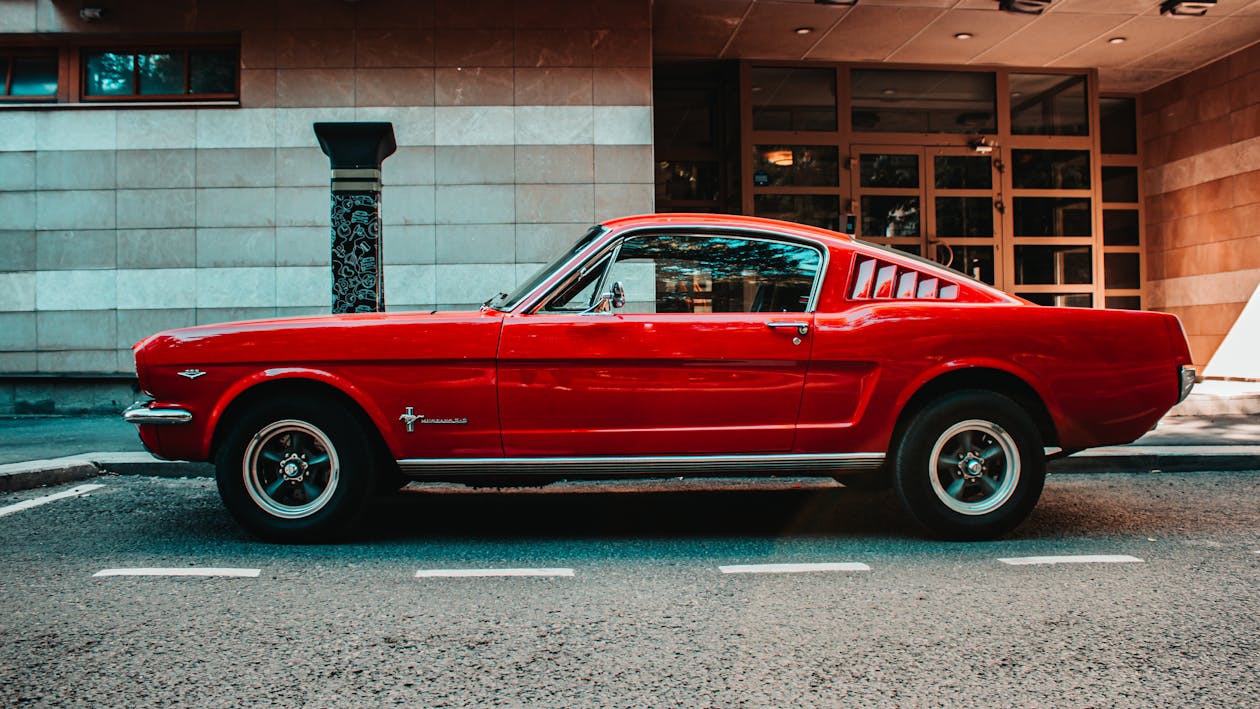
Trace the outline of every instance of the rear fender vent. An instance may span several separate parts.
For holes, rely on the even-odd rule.
[[[850,296],[853,300],[955,300],[959,293],[959,286],[952,282],[892,262],[865,256],[858,256]]]

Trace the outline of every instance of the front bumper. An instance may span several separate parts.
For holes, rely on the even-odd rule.
[[[155,402],[149,401],[135,402],[122,413],[125,422],[137,425],[148,424],[185,424],[192,421],[192,413],[184,409],[176,408],[152,408]]]

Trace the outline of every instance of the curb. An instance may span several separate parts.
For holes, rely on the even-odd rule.
[[[1260,446],[1151,446],[1100,448],[1049,462],[1048,472],[1058,474],[1109,473],[1208,472],[1260,470]],[[90,453],[68,457],[0,465],[0,492],[9,492],[84,480],[106,474],[134,475],[173,478],[213,477],[214,467],[211,463],[161,460],[147,453]]]
[[[0,491],[9,492],[85,480],[99,475],[100,471],[90,459],[80,456],[64,458],[32,461],[0,465]]]

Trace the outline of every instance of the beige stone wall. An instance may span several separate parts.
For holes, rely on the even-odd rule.
[[[328,163],[317,146],[310,123],[331,120],[392,120],[400,150],[384,164],[384,253],[387,306],[392,310],[474,304],[515,285],[599,219],[653,210],[650,0],[413,2],[318,0],[203,0],[184,2],[111,2],[105,22],[87,26],[77,21],[78,4],[0,1],[0,32],[172,36],[185,32],[240,32],[242,65],[242,106],[146,108],[62,106],[36,110],[0,109],[0,354],[0,374],[131,371],[130,344],[158,329],[234,319],[329,311]]]
[[[1187,330],[1196,364],[1207,365],[1260,281],[1260,43],[1234,55],[1143,94],[1141,98],[1146,200],[1147,300],[1152,308],[1178,314]]]

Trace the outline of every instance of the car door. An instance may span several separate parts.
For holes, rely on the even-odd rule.
[[[744,454],[791,451],[811,345],[812,309],[824,263],[824,250],[814,245],[762,237],[667,232],[629,234],[562,283],[534,309],[505,317],[499,349],[499,399],[505,456],[564,456]],[[616,283],[625,290],[625,302],[612,307],[601,295]]]

